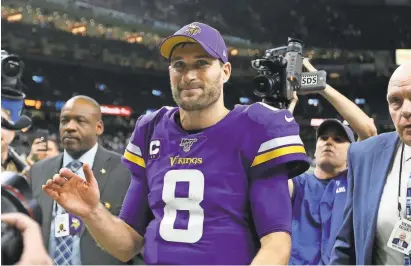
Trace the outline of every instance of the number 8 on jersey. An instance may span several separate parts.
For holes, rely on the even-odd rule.
[[[204,196],[204,176],[202,172],[194,169],[183,169],[179,170],[171,170],[166,173],[164,177],[164,182],[162,198],[165,203],[164,212],[164,216],[160,224],[159,233],[162,238],[167,241],[187,243],[195,243],[200,240],[203,234],[204,211],[200,204],[203,200]],[[187,229],[175,229],[174,224],[176,220],[178,211],[188,211],[189,213],[188,225]],[[185,198],[175,197],[176,186],[178,182],[189,182],[189,188],[188,197]]]

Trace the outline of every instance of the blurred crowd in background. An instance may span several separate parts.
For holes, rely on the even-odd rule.
[[[233,69],[233,76],[225,87],[225,99],[228,106],[251,103],[259,100],[253,93],[252,78],[258,74],[251,66],[251,60],[261,57],[266,49],[285,45],[288,37],[301,38],[306,44],[305,54],[317,68],[327,70],[328,83],[361,107],[374,120],[379,132],[393,130],[387,110],[380,108],[385,101],[385,93],[388,77],[395,66],[397,49],[411,48],[411,24],[410,7],[398,5],[398,1],[357,1],[327,0],[303,1],[299,0],[283,1],[274,8],[271,0],[252,1],[186,0],[167,1],[98,0],[79,1],[73,0],[4,0],[2,4],[2,49],[21,55],[25,64],[23,80],[27,88],[26,111],[33,119],[33,126],[27,133],[18,135],[13,144],[20,154],[28,156],[37,128],[47,129],[58,144],[58,114],[65,101],[73,96],[81,94],[90,96],[106,107],[104,112],[105,132],[100,140],[105,147],[122,153],[139,115],[151,112],[165,105],[174,105],[170,92],[167,71],[168,62],[161,58],[158,52],[158,45],[164,37],[190,21],[203,21],[217,28],[223,33],[226,40]],[[317,95],[301,96],[294,115],[301,128],[301,135],[308,152],[312,157],[315,148],[314,129],[317,119],[339,117],[330,104]]]

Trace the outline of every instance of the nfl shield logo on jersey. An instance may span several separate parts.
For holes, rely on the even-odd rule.
[[[184,148],[182,149],[186,152],[190,151],[190,149],[193,144],[193,143],[197,142],[198,139],[196,138],[182,138],[181,141],[180,146]]]

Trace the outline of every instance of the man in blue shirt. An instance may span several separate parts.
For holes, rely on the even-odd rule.
[[[317,139],[315,155],[316,165],[313,173],[305,173],[289,181],[289,188],[293,206],[292,237],[292,252],[289,264],[294,265],[327,265],[330,261],[331,251],[335,242],[337,232],[341,226],[346,197],[347,183],[347,153],[350,143],[355,142],[353,130],[336,119],[327,119],[317,128]],[[355,131],[361,141],[376,134],[376,129],[372,120],[361,109],[328,84],[324,91],[317,92],[330,102]],[[309,71],[317,71],[305,58],[304,65]],[[295,94],[295,100],[290,104],[292,112],[298,99]]]
[[[292,239],[292,252],[290,260],[290,264],[308,264],[313,265],[324,264],[328,264],[331,250],[335,241],[335,236],[342,222],[343,212],[346,199],[346,194],[347,176],[346,165],[347,151],[350,143],[354,141],[354,135],[351,129],[336,119],[330,119],[324,121],[317,130],[317,142],[315,155],[316,159],[316,167],[313,173],[305,173],[290,180],[290,191],[293,204]]]

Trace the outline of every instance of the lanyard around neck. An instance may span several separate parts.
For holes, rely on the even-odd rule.
[[[403,142],[401,150],[400,166],[399,177],[398,194],[398,206],[399,216],[401,216],[401,209],[402,211],[400,199],[401,193],[401,184],[402,172],[403,162],[404,146],[405,146]]]

